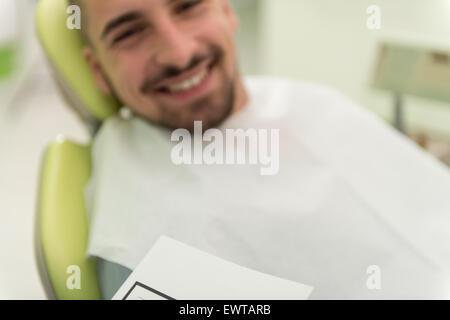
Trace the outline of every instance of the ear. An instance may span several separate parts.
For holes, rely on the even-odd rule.
[[[221,3],[222,8],[224,11],[230,22],[232,29],[233,32],[237,32],[239,28],[239,20],[234,9],[230,3],[229,0],[219,0]]]
[[[93,74],[98,86],[102,93],[103,93],[107,95],[112,95],[112,90],[102,68],[102,67],[93,51],[93,49],[87,46],[83,49],[83,54],[86,60],[90,66]]]

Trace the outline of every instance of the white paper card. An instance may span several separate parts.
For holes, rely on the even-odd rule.
[[[275,277],[243,267],[206,253],[165,236],[162,236],[151,249],[114,296],[112,300],[158,300],[162,299],[191,300],[277,300],[281,299],[292,300],[303,300],[308,298],[314,288],[303,284]]]

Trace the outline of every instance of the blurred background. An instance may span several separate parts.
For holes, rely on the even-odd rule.
[[[389,123],[398,125],[400,120],[404,132],[443,162],[450,164],[450,0],[238,0],[232,1],[241,19],[241,28],[237,37],[241,67],[246,75],[275,75],[322,83],[335,87]],[[86,128],[66,104],[53,82],[48,65],[37,41],[34,26],[34,10],[37,0],[0,0],[0,299],[45,299],[34,257],[33,229],[40,162],[45,147],[60,134],[82,143],[90,140]],[[380,9],[380,28],[371,29],[367,22],[374,14],[366,11],[373,4]]]

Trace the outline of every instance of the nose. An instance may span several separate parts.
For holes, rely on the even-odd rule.
[[[156,52],[155,59],[157,64],[165,66],[169,65],[181,69],[187,67],[195,53],[195,40],[185,31],[181,30],[180,26],[168,19],[166,19],[159,24],[159,34],[160,40]]]

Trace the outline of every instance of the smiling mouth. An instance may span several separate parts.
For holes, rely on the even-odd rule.
[[[162,85],[156,88],[156,92],[161,93],[177,95],[191,92],[201,87],[210,74],[216,62],[212,62],[196,68],[199,70],[185,72],[188,73],[195,72],[187,78],[182,76],[179,81],[169,81],[169,83],[165,85]]]
[[[171,93],[177,93],[189,90],[196,87],[197,86],[205,79],[209,72],[209,71],[206,67],[199,72],[191,78],[176,84],[170,86],[164,87],[160,90]]]

